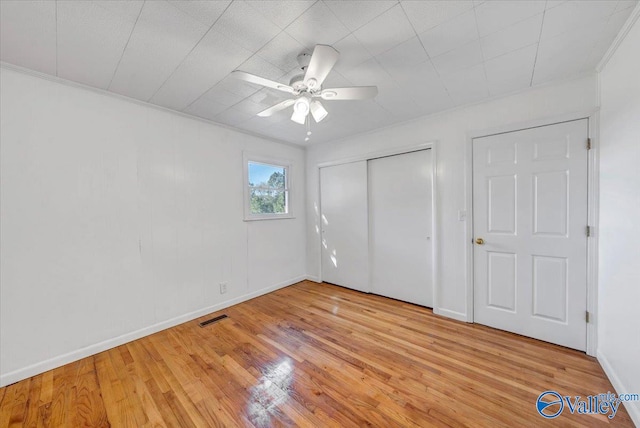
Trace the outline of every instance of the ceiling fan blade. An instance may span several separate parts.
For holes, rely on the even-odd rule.
[[[290,93],[294,93],[295,91],[291,86],[287,85],[268,79],[258,76],[242,71],[238,70],[234,70],[231,75],[239,79],[252,83]]]
[[[378,94],[378,90],[376,86],[364,86],[360,87],[354,87],[332,88],[325,89],[320,93],[320,97],[325,100],[362,100],[374,98]]]
[[[324,45],[316,45],[314,50],[304,77],[304,83],[311,89],[319,87],[323,82],[339,58],[339,52],[330,46]]]
[[[268,117],[279,111],[280,111],[294,104],[295,100],[293,99],[289,99],[282,102],[272,106],[258,113],[257,116],[264,117]]]

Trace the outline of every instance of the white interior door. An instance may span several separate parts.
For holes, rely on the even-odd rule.
[[[374,293],[409,302],[431,307],[433,306],[432,291],[432,199],[432,173],[431,150],[424,150],[414,152],[369,160],[369,206],[371,265],[371,286]]]
[[[340,165],[320,168],[322,247],[322,280],[331,283],[362,291],[369,292],[367,187],[367,161],[361,161]]]
[[[474,139],[473,145],[474,263],[474,318],[476,322],[580,350],[586,350],[587,196],[587,151],[588,123],[586,119]]]

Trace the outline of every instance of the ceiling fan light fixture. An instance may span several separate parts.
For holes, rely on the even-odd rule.
[[[304,97],[300,97],[295,101],[294,106],[294,112],[298,114],[303,115],[305,118],[307,114],[308,116],[310,106],[308,105],[310,104],[308,98]]]
[[[315,121],[318,122],[322,121],[328,114],[328,112],[318,100],[314,100],[310,105],[310,107],[311,113]]]
[[[299,124],[304,125],[306,120],[307,114],[303,114],[299,113],[294,107],[293,115],[292,113],[291,120]]]

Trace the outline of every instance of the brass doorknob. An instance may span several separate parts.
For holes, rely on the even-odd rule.
[[[476,238],[475,243],[479,245],[483,245],[484,244],[484,240],[481,238]]]

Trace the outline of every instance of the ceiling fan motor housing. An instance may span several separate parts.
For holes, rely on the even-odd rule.
[[[305,74],[309,64],[311,60],[312,54],[308,52],[301,52],[297,57],[297,61],[301,68],[302,74],[297,75],[290,79],[289,87],[290,86],[299,91],[303,91],[308,88],[304,81]]]
[[[300,91],[306,88],[306,86],[304,83],[304,74],[300,74],[291,78],[289,85],[290,86],[294,88],[296,90]]]

